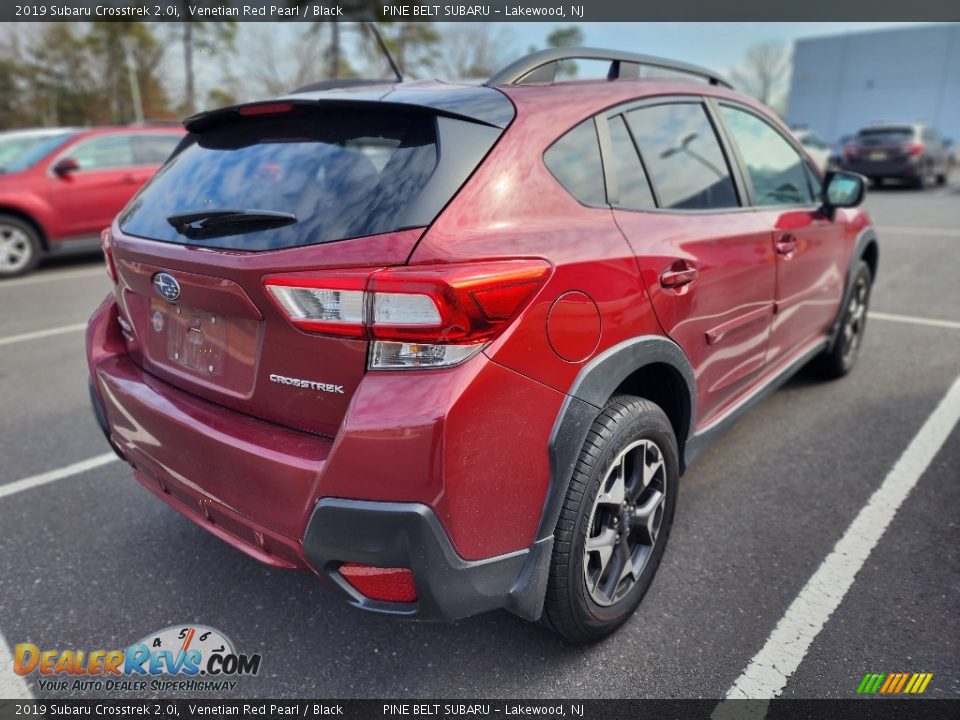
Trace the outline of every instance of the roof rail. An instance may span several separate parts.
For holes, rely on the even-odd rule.
[[[668,59],[623,51],[581,47],[546,49],[529,54],[506,66],[485,82],[487,86],[528,84],[533,83],[551,83],[555,81],[557,69],[560,62],[571,60],[598,60],[610,62],[607,78],[613,80],[640,77],[640,66],[658,68],[695,76],[706,80],[709,84],[733,88],[729,82],[717,73],[702,67]]]

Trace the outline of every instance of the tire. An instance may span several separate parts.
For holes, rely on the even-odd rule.
[[[646,593],[661,560],[670,533],[676,502],[679,473],[677,442],[670,421],[660,407],[644,399],[624,395],[612,397],[593,424],[582,449],[565,498],[556,530],[542,623],[569,643],[581,644],[596,641],[615,631],[630,617]],[[594,549],[586,551],[588,537]],[[630,569],[624,570],[629,557]]]
[[[936,183],[938,186],[942,186],[946,185],[947,177],[946,173],[940,173],[942,174],[937,174],[936,179]]]
[[[867,321],[867,314],[872,286],[872,275],[868,264],[861,260],[854,275],[853,288],[850,299],[843,311],[839,332],[833,346],[814,360],[815,367],[825,378],[834,379],[847,375],[855,366],[862,343]]]
[[[28,223],[15,216],[0,214],[0,279],[26,274],[36,268],[41,258],[42,250],[40,239],[35,229]]]

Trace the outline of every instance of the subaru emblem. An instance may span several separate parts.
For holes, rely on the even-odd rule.
[[[178,300],[180,296],[180,286],[176,279],[170,273],[162,272],[154,276],[153,283],[158,294],[166,300],[170,302],[174,302]]]

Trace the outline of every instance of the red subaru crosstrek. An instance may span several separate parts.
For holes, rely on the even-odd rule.
[[[103,236],[115,288],[91,319],[87,339],[93,404],[109,441],[143,484],[169,505],[237,548],[275,567],[309,569],[361,609],[407,616],[453,619],[501,607],[545,624],[570,641],[596,640],[622,624],[642,599],[661,560],[673,518],[680,473],[724,427],[810,360],[834,378],[852,369],[860,347],[879,249],[867,215],[855,208],[864,194],[863,177],[841,172],[823,177],[787,129],[766,110],[705,69],[633,54],[569,48],[537,53],[519,60],[481,86],[427,82],[306,89],[285,98],[203,113],[186,121],[189,137]],[[574,57],[610,60],[610,80],[553,83],[557,63]],[[669,70],[671,77],[638,77],[646,66]]]
[[[26,273],[34,269],[43,257],[100,250],[100,232],[154,173],[182,139],[185,132],[179,126],[140,125],[39,132],[16,153],[8,153],[0,165],[0,279]]]

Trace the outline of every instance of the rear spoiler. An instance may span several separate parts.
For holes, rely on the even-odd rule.
[[[437,115],[484,125],[500,129],[505,128],[514,117],[513,105],[507,97],[498,91],[482,88],[467,88],[436,92],[395,91],[390,87],[384,92],[357,97],[360,93],[341,93],[319,92],[307,97],[295,95],[271,100],[239,104],[192,115],[182,122],[190,133],[201,133],[213,127],[249,116],[277,115],[308,110],[329,109],[385,110],[404,114],[411,113]]]

